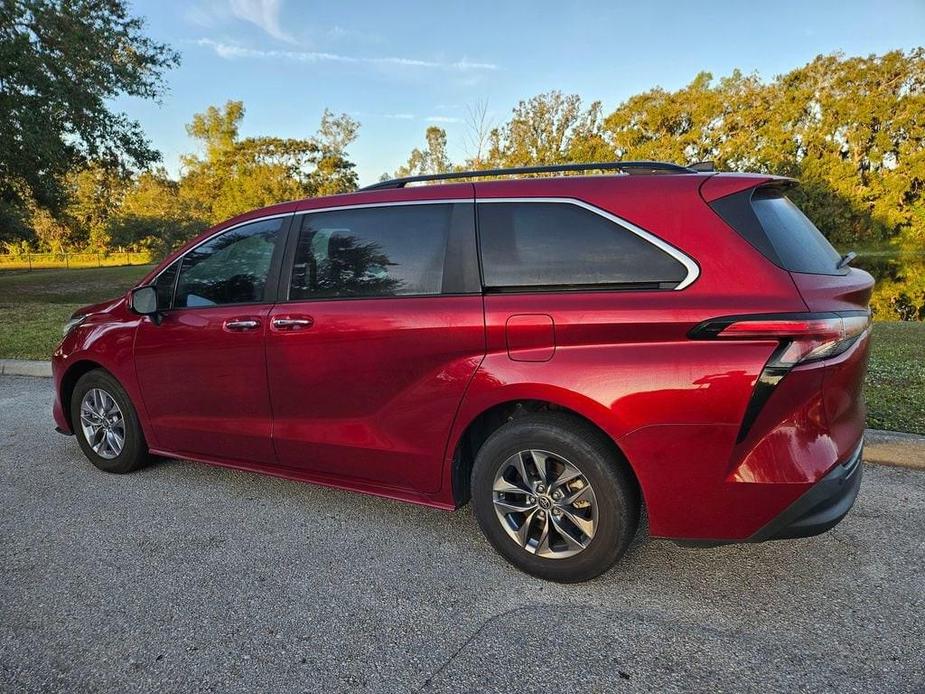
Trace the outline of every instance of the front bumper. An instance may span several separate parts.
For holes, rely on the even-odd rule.
[[[847,514],[852,507],[859,491],[863,472],[862,459],[863,441],[847,460],[837,465],[794,502],[754,534],[748,541],[759,542],[770,540],[809,537],[826,532],[839,523]]]

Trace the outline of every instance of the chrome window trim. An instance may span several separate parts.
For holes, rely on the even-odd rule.
[[[394,201],[375,203],[359,203],[355,204],[330,207],[317,208],[306,210],[301,210],[296,213],[300,215],[336,211],[342,211],[356,209],[418,205],[437,204],[475,204],[477,201],[473,198],[469,197],[467,198],[435,199],[421,200]]]
[[[699,265],[690,257],[666,241],[627,220],[580,199],[567,197],[535,197],[474,198],[443,198],[435,199],[360,203],[293,211],[249,219],[215,232],[184,252],[152,278],[149,284],[153,284],[161,274],[175,262],[180,261],[189,253],[223,233],[248,224],[284,217],[354,209],[436,204],[534,203],[570,204],[580,207],[600,216],[628,230],[661,250],[682,264],[688,272],[686,276],[672,291],[679,291],[691,285],[700,275]]]
[[[689,286],[699,277],[700,271],[699,265],[694,260],[672,245],[655,235],[620,217],[591,204],[576,198],[556,197],[507,197],[505,198],[485,198],[476,200],[478,204],[487,203],[541,203],[570,204],[580,207],[600,216],[624,228],[653,245],[679,262],[684,266],[687,272],[687,276],[673,288],[673,291],[679,291]]]
[[[679,291],[691,285],[700,275],[700,267],[694,260],[677,248],[657,236],[618,216],[577,198],[563,197],[505,197],[503,198],[462,198],[398,201],[375,203],[363,203],[299,211],[295,214],[307,214],[354,209],[412,205],[473,203],[477,204],[490,203],[541,203],[570,204],[580,207],[600,216],[626,229],[659,249],[682,264],[687,272],[686,276],[672,291]]]

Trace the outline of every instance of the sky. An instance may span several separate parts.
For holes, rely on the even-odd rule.
[[[864,55],[925,45],[925,0],[778,0],[774,3],[716,0],[707,2],[651,0],[595,2],[567,1],[368,2],[293,0],[134,0],[132,12],[145,18],[147,34],[180,52],[182,64],[166,73],[167,92],[158,104],[130,98],[117,99],[115,106],[140,122],[172,174],[180,172],[179,156],[197,148],[184,131],[193,114],[233,99],[244,101],[246,111],[241,136],[309,137],[315,133],[324,109],[347,113],[361,123],[357,141],[348,149],[362,186],[405,163],[412,148],[423,146],[425,129],[434,123],[447,131],[451,158],[460,162],[467,153],[466,111],[482,101],[494,123],[503,123],[519,101],[553,89],[579,94],[586,103],[601,100],[606,114],[631,95],[655,87],[678,89],[704,69],[718,78],[737,68],[767,79],[809,62],[816,55],[838,51],[851,55]]]

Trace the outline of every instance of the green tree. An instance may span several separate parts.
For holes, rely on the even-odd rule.
[[[566,95],[559,91],[552,91],[521,102],[514,108],[511,119],[504,125],[491,131],[488,159],[492,165],[510,167],[565,163],[579,161],[593,161],[611,156],[612,152],[601,137],[601,103],[595,100],[586,110],[582,106],[582,101],[578,95]]]
[[[222,109],[211,107],[204,113],[195,115],[187,130],[190,135],[202,143],[203,154],[183,156],[184,174],[180,182],[180,192],[197,214],[214,223],[254,208],[303,197],[349,191],[357,187],[354,166],[347,157],[346,147],[355,139],[359,124],[345,115],[336,116],[325,110],[318,134],[313,138],[239,137],[239,126],[245,115],[244,104],[239,101],[229,101]]]
[[[309,187],[313,195],[320,196],[351,192],[357,188],[357,177],[354,163],[349,160],[346,149],[356,139],[359,128],[359,123],[345,114],[335,115],[325,108],[316,138],[318,145],[318,155],[314,171],[310,174]]]
[[[69,203],[63,212],[57,215],[58,222],[67,225],[71,230],[68,245],[72,247],[76,246],[95,252],[106,252],[110,245],[110,219],[119,210],[130,179],[118,169],[97,162],[93,163],[65,177]]]
[[[123,0],[2,0],[0,7],[0,208],[0,217],[14,215],[10,208],[25,210],[32,200],[40,208],[58,210],[66,200],[65,176],[92,160],[109,161],[128,166],[143,167],[160,157],[145,138],[138,123],[111,109],[112,99],[124,94],[153,100],[163,92],[163,72],[178,63],[178,54],[144,35],[142,19],[131,16]]]
[[[118,211],[108,220],[107,231],[112,247],[129,248],[133,250],[151,250],[156,256],[164,255],[177,246],[204,230],[209,225],[190,200],[181,195],[179,183],[171,179],[162,168],[144,172],[135,178],[131,186],[125,193]]]
[[[668,160],[683,163],[712,159],[719,169],[767,172],[797,177],[803,183],[795,193],[799,203],[833,241],[853,244],[903,238],[925,242],[922,191],[925,171],[925,50],[919,48],[906,54],[897,50],[881,56],[846,58],[838,54],[818,57],[807,65],[765,83],[756,76],[737,72],[716,82],[709,73],[701,73],[688,85],[673,93],[657,88],[630,98],[604,119],[603,131],[615,158]]]
[[[395,177],[404,177],[408,176],[440,174],[448,171],[453,167],[446,151],[447,145],[447,135],[445,130],[436,126],[429,126],[425,132],[426,147],[422,150],[417,148],[413,149],[406,164],[398,168],[395,173]]]

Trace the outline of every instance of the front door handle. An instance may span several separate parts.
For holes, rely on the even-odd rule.
[[[310,317],[281,316],[273,319],[273,327],[279,330],[298,330],[310,328],[313,324],[313,319]]]
[[[235,332],[247,331],[257,329],[260,324],[260,320],[249,318],[237,318],[224,321],[223,327],[227,330]]]

